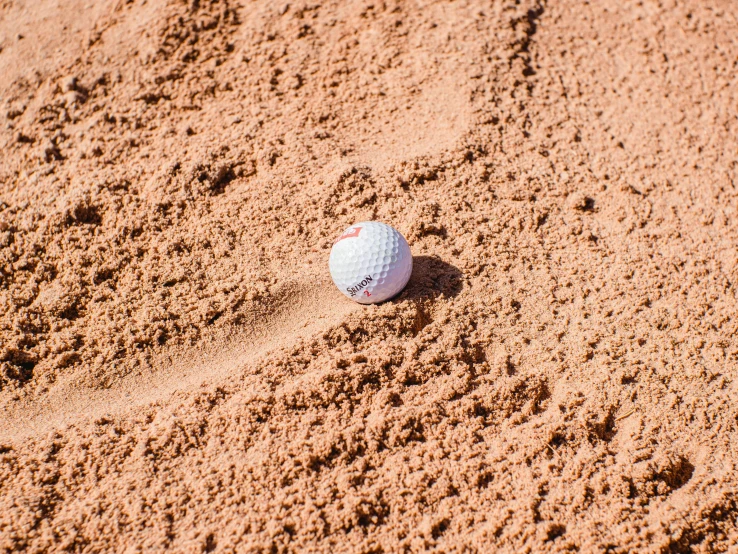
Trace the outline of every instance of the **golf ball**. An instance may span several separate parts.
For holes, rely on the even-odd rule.
[[[349,298],[363,304],[379,303],[389,299],[398,294],[406,285],[412,273],[412,255],[406,239],[391,226],[375,221],[357,223],[351,226],[335,241],[330,254],[329,267],[332,278],[337,287]]]

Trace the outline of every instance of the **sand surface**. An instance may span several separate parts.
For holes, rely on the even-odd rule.
[[[3,551],[352,552],[725,552],[738,550],[738,19],[733,1],[459,1],[0,0],[0,547]],[[333,287],[326,267],[330,245],[346,226],[368,218],[387,222],[406,234],[414,255],[413,277],[401,296],[380,306],[358,306]]]

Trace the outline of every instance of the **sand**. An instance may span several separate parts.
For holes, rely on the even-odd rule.
[[[218,0],[0,0],[0,546],[4,551],[353,552],[725,552],[738,550],[738,299],[738,46],[734,5],[726,1],[631,1],[286,2]],[[333,287],[326,266],[331,243],[349,224],[369,218],[387,222],[406,234],[414,255],[413,277],[400,297],[379,306],[357,306]]]

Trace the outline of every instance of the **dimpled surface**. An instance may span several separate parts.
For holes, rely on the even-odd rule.
[[[412,255],[408,244],[404,237],[391,226],[378,222],[362,222],[353,225],[346,230],[332,247],[329,260],[329,267],[334,283],[349,298],[363,304],[377,303],[390,299],[401,291],[407,283],[412,273]]]

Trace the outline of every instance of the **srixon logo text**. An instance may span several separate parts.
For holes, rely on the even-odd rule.
[[[362,281],[355,285],[346,289],[352,298],[355,296],[371,282],[374,280],[371,275],[367,275]],[[369,296],[368,292],[366,296]]]

